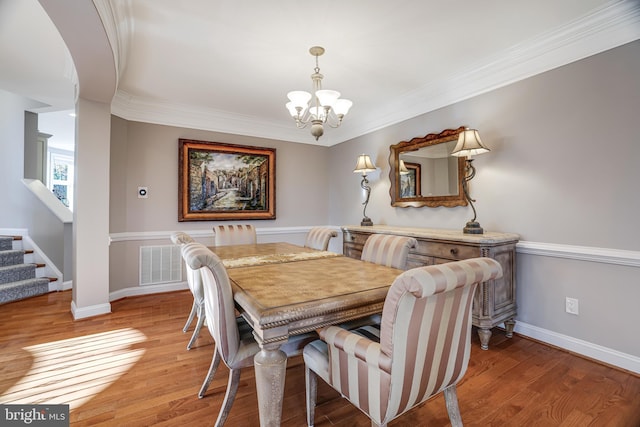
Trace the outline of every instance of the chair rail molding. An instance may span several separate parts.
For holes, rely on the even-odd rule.
[[[170,239],[170,234],[177,230],[169,231],[128,232],[116,233],[110,233],[110,243],[125,241],[140,241],[149,240]],[[278,227],[256,228],[256,234],[259,236],[282,235],[299,234],[307,233],[313,226]],[[213,236],[211,228],[203,229],[181,230],[193,237],[204,238],[209,238]],[[333,229],[339,232],[341,230],[339,226],[332,226],[326,225],[325,227]]]
[[[621,250],[619,249],[566,245],[562,244],[521,241],[516,246],[516,250],[518,254],[526,254],[569,259],[618,265],[636,267],[640,267],[640,251]]]

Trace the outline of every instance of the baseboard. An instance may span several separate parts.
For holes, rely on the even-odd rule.
[[[29,235],[23,237],[23,244],[25,247],[33,250],[35,255],[36,259],[45,264],[43,275],[47,277],[55,277],[57,281],[61,282],[63,278],[63,274],[37,245]]]
[[[181,282],[152,285],[148,285],[137,287],[131,287],[115,291],[109,294],[109,301],[113,301],[127,297],[153,294],[177,291],[183,290],[187,290],[188,286],[186,280]]]
[[[71,312],[73,316],[74,320],[77,320],[94,316],[111,313],[111,306],[109,303],[80,308],[76,307],[75,301],[72,300],[71,305]]]
[[[49,286],[50,292],[55,291],[62,291],[71,290],[73,286],[73,281],[69,280],[71,281],[60,282],[60,281],[51,282]]]
[[[517,320],[514,331],[519,334],[563,349],[589,358],[639,374],[640,374],[640,357],[631,355],[575,338],[561,334],[522,322]]]

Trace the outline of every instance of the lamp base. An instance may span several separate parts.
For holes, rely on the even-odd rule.
[[[373,226],[373,223],[370,218],[366,217],[365,216],[361,222],[361,226]]]
[[[466,225],[463,230],[463,233],[468,234],[483,234],[483,229],[478,222],[474,221],[470,221],[466,223]]]

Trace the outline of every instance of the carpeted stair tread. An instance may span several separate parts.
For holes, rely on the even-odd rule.
[[[49,278],[32,278],[30,279],[0,284],[0,304],[23,299],[30,297],[44,294],[49,292]]]
[[[13,248],[13,242],[14,238],[9,236],[0,236],[0,251],[7,250],[12,250]]]
[[[35,272],[36,264],[19,264],[21,265],[16,265],[0,267],[0,284],[7,283],[29,279],[35,278]]]
[[[5,250],[0,252],[0,267],[15,265],[24,264],[24,259],[25,251],[21,250]]]

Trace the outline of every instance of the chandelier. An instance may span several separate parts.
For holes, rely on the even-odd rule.
[[[333,90],[328,90],[322,89],[322,82],[323,76],[318,65],[318,57],[324,54],[325,48],[318,46],[314,46],[309,49],[310,54],[316,57],[316,64],[314,72],[311,76],[313,89],[313,95],[305,91],[291,91],[286,95],[290,101],[286,105],[298,128],[301,129],[311,124],[311,133],[317,141],[324,133],[324,123],[333,128],[339,127],[342,122],[343,118],[347,113],[352,105],[352,101],[345,99],[339,99],[340,92]]]

